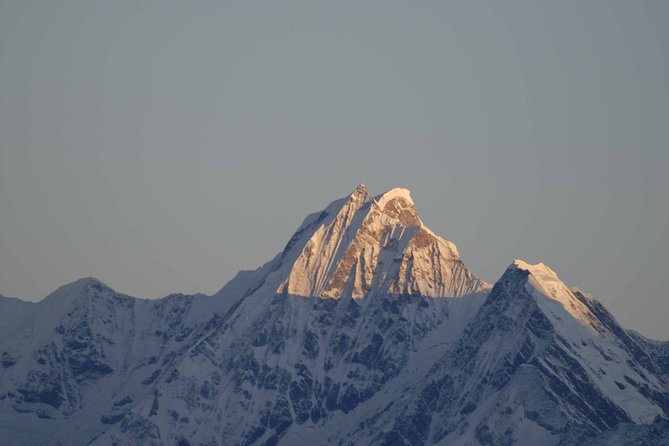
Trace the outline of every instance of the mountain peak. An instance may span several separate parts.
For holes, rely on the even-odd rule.
[[[363,202],[369,201],[371,197],[365,185],[361,183],[350,193],[348,197],[348,201],[352,201]]]
[[[96,294],[104,290],[113,291],[111,288],[95,277],[84,277],[62,286],[57,289],[46,297],[44,300],[57,301],[69,301],[85,294]]]
[[[404,226],[422,226],[422,222],[417,214],[416,209],[409,190],[402,188],[394,188],[374,198],[382,213],[398,220]]]
[[[407,294],[434,297],[454,297],[477,291],[487,285],[473,276],[461,262],[456,246],[442,239],[425,227],[418,216],[409,190],[401,188],[395,188],[375,197],[370,195],[362,183],[347,198],[333,202],[322,215],[307,227],[302,227],[291,240],[290,247],[296,250],[290,258],[295,259],[288,275],[277,288],[277,292],[300,296],[313,296],[337,298],[347,295],[358,298],[367,295],[371,290],[401,295]]]
[[[575,294],[558,276],[555,272],[543,263],[538,263],[533,265],[521,260],[515,260],[509,269],[519,269],[527,272],[528,276],[525,289],[535,297],[540,305],[548,299],[550,301],[555,301],[561,305],[565,311],[578,320],[584,325],[593,326],[593,328],[598,329],[598,325],[595,318],[587,307]]]
[[[392,200],[392,199],[401,198],[407,201],[413,205],[414,204],[412,199],[410,190],[403,188],[396,187],[398,188],[393,188],[382,194],[374,198],[380,204],[378,205],[383,206],[385,202]]]
[[[566,300],[571,293],[569,289],[559,278],[555,272],[543,263],[531,264],[519,259],[515,259],[509,269],[517,269],[525,271],[529,273],[528,280],[528,287],[548,298],[562,302]]]
[[[520,259],[517,259],[512,262],[512,267],[526,271],[533,275],[538,276],[545,280],[550,281],[560,281],[556,273],[546,265],[542,262],[535,264],[531,264]]]
[[[366,186],[362,183],[360,183],[354,190],[352,194],[355,193],[366,193],[368,192]]]

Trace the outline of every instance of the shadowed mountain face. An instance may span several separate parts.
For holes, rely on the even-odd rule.
[[[188,445],[359,444],[395,445],[630,444],[669,444],[669,343],[650,340],[621,328],[601,304],[581,291],[566,287],[549,267],[515,261],[492,287],[474,276],[464,265],[455,246],[423,226],[407,189],[395,189],[373,198],[361,184],[352,194],[307,217],[281,254],[255,271],[242,272],[213,297],[172,295],[158,300],[143,300],[125,296],[90,277],[65,286],[37,304],[0,297],[0,444]]]

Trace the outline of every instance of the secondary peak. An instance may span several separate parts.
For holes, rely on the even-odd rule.
[[[349,196],[350,197],[357,197],[364,198],[370,195],[365,185],[361,183],[354,190]]]

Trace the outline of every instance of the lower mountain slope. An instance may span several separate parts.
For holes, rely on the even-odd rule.
[[[163,376],[152,398],[92,444],[152,444],[188,442],[192,444],[275,444],[292,431],[303,432],[327,425],[335,414],[348,414],[381,392],[395,388],[412,365],[411,360],[430,333],[439,332],[444,336],[438,342],[445,343],[458,338],[461,331],[483,300],[484,294],[446,301],[420,297],[372,296],[359,300],[348,298],[333,300],[299,298],[288,296],[272,299],[261,316],[248,325],[242,318],[249,306],[258,304],[251,296],[247,297],[234,311],[225,317],[185,355],[181,363]]]

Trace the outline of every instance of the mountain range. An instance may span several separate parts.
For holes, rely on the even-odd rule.
[[[398,188],[373,197],[362,184],[349,195],[308,216],[279,254],[255,271],[242,271],[213,296],[176,294],[149,301],[121,294],[93,277],[67,284],[37,303],[0,296],[0,445],[447,445],[669,445],[669,342],[655,341],[621,327],[601,303],[588,294],[564,284],[550,267],[514,260],[493,285],[478,278],[465,266],[455,245],[432,232],[419,217],[409,191]]]

